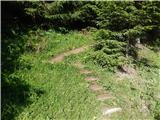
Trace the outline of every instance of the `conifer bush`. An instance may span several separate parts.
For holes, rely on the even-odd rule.
[[[97,31],[97,39],[96,37],[97,43],[94,48],[95,52],[94,54],[91,54],[91,58],[97,63],[101,66],[104,67],[117,67],[122,65],[126,63],[127,62],[125,58],[126,50],[125,52],[126,44],[128,44],[124,41],[123,40],[122,34],[115,32],[114,32],[107,30],[102,30],[104,29]]]

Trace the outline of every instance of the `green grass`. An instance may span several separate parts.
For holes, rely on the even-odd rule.
[[[87,62],[87,67],[95,72],[96,75],[100,77],[100,82],[105,88],[105,89],[115,97],[115,99],[105,101],[104,104],[111,107],[121,107],[123,112],[114,114],[110,117],[110,119],[117,120],[128,120],[133,119],[152,120],[156,119],[156,120],[160,119],[160,105],[159,101],[160,85],[160,64],[160,54],[146,48],[147,49],[140,50],[139,52],[139,56],[140,58],[144,58],[149,62],[145,64],[141,63],[141,61],[136,65],[137,71],[139,75],[132,79],[126,79],[119,81],[117,80],[116,73],[112,72],[111,72],[106,68],[105,70],[103,67],[103,70],[100,66],[93,64],[93,61]],[[142,108],[142,107],[146,106],[148,109],[144,112],[140,112]]]
[[[50,31],[44,32],[45,31],[40,31],[41,34],[42,32],[41,38],[39,38],[43,40],[40,40],[45,42],[38,42],[37,47],[39,43],[40,46],[46,46],[44,47],[43,48],[42,54],[45,54],[41,56],[49,57],[52,56],[53,56],[59,53],[66,52],[64,51],[70,50],[75,48],[80,47],[84,45],[88,45],[93,43],[94,42],[93,39],[92,35],[88,34],[89,35],[84,35],[77,31],[72,31],[66,34],[57,33],[51,30]],[[45,43],[45,45],[43,44]]]
[[[18,96],[22,97],[24,93],[29,97],[23,98],[30,102],[22,106],[22,104],[19,105],[13,104],[12,107],[7,107],[2,113],[6,115],[5,119],[8,120],[12,119],[21,120],[90,120],[95,120],[93,119],[101,120],[102,118],[100,110],[101,106],[116,107],[122,107],[122,112],[111,115],[110,118],[106,118],[104,119],[119,120],[142,119],[148,119],[150,120],[159,118],[159,109],[160,86],[159,82],[160,78],[159,69],[160,61],[159,63],[160,54],[156,53],[149,49],[140,51],[139,56],[149,61],[147,65],[142,62],[141,60],[137,66],[137,72],[140,75],[135,79],[126,79],[121,81],[117,81],[116,73],[110,71],[106,68],[102,68],[94,63],[88,59],[88,54],[94,51],[90,50],[83,53],[77,55],[73,55],[66,57],[64,61],[60,63],[56,64],[51,64],[46,62],[53,56],[71,49],[79,47],[85,45],[93,44],[93,36],[90,34],[84,35],[78,32],[74,31],[70,32],[66,34],[57,33],[51,30],[46,32],[41,30],[39,31],[30,33],[29,35],[25,36],[25,39],[30,39],[29,44],[34,50],[26,52],[20,56],[20,68],[10,75],[14,78],[18,78],[26,83],[29,87],[30,91],[26,91]],[[85,64],[87,69],[94,71],[93,75],[99,77],[100,79],[99,83],[104,86],[104,88],[115,98],[102,102],[96,100],[96,93],[94,93],[88,89],[89,84],[84,80],[85,76],[80,74],[78,69],[71,65],[76,61],[80,61]],[[148,108],[149,112],[145,115],[145,113],[141,113],[140,110],[145,102]],[[16,114],[13,119],[9,115],[10,111]],[[13,88],[17,89],[17,93],[22,91],[22,89]],[[17,101],[19,98],[15,96],[13,100]]]
[[[17,120],[50,120],[54,119],[58,120],[62,119],[69,120],[90,119],[94,119],[99,116],[99,102],[94,98],[96,97],[88,88],[88,83],[84,81],[84,76],[79,74],[79,70],[71,65],[74,60],[70,60],[70,62],[64,62],[56,64],[51,64],[46,62],[51,57],[65,51],[85,45],[92,44],[93,41],[90,35],[86,36],[77,32],[71,32],[67,34],[62,34],[52,31],[44,33],[40,38],[36,36],[29,36],[29,39],[42,39],[37,43],[32,43],[35,51],[33,52],[29,51],[24,53],[20,58],[20,64],[21,66],[19,70],[15,71],[12,75],[16,76],[20,76],[20,78],[24,80],[33,90],[30,94],[29,92],[29,98],[30,104],[26,105],[19,110],[18,115],[14,117]],[[34,90],[38,90],[42,92],[37,93]],[[41,49],[36,49],[38,47]]]
[[[35,119],[33,120],[56,119],[90,119],[96,115],[97,111],[97,107],[98,103],[95,100],[95,95],[88,91],[87,87],[88,85],[84,80],[83,76],[79,75],[79,71],[73,67],[64,63],[57,64],[57,65],[46,64],[40,63],[42,64],[37,64],[37,66],[33,67],[32,70],[27,73],[25,73],[27,78],[25,79],[30,78],[28,82],[33,86],[41,89],[45,92],[44,93],[38,100],[33,99],[34,102],[28,107],[24,109],[24,111],[19,115],[17,119],[21,120],[22,119],[26,120],[31,119],[29,120]],[[87,114],[85,114],[89,111],[91,111]]]

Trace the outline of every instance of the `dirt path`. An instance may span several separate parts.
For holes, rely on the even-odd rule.
[[[106,91],[103,86],[98,83],[99,79],[100,80],[99,78],[92,75],[95,72],[85,69],[85,65],[84,65],[78,61],[79,62],[74,63],[73,66],[79,69],[80,73],[86,75],[85,78],[85,79],[89,84],[89,89],[94,93],[98,93],[97,97],[96,95],[96,100],[103,102],[104,101],[109,100],[113,100],[114,98],[111,94]],[[107,117],[111,116],[112,113],[120,112],[123,110],[119,107],[105,107],[101,106],[103,107],[101,110],[103,118],[104,117],[109,116]]]
[[[85,82],[86,80],[89,84],[89,88],[87,89],[89,89],[94,93],[98,93],[97,98],[96,96],[96,100],[100,101],[111,100],[114,98],[111,94],[106,91],[104,87],[100,84],[98,82],[100,79],[97,77],[93,76],[94,72],[89,70],[85,68],[85,65],[78,61],[77,62],[73,64],[71,64],[75,67],[79,69],[80,74],[82,74],[86,75],[85,78]],[[88,46],[82,46],[82,47],[71,50],[60,54],[54,57],[49,61],[52,63],[57,63],[62,61],[66,58],[65,57],[69,56],[73,54],[77,54],[83,52],[90,47]],[[101,109],[103,117],[104,116],[109,116],[113,113],[122,111],[122,109],[118,107],[113,107],[107,108],[109,107],[103,107],[103,109]]]
[[[63,61],[65,57],[69,56],[73,54],[77,54],[85,51],[88,47],[89,46],[82,46],[82,47],[71,50],[60,54],[52,58],[50,62],[53,63],[57,63]]]

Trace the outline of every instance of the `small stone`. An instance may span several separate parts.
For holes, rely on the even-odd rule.
[[[117,112],[121,112],[123,110],[120,108],[112,108],[110,109],[106,108],[102,110],[103,114],[104,115],[108,115],[109,116],[113,113]]]

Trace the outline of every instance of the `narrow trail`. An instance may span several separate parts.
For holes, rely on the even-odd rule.
[[[53,63],[57,63],[62,61],[66,58],[65,57],[69,56],[73,54],[77,54],[85,51],[88,47],[89,46],[82,46],[82,47],[74,49],[71,50],[60,54],[52,58],[50,62]]]
[[[86,81],[89,82],[89,88],[92,92],[97,93],[98,91],[98,95],[96,96],[96,100],[104,102],[103,101],[109,100],[113,100],[114,98],[111,94],[106,91],[103,86],[98,83],[99,79],[98,77],[95,77],[90,74],[92,74],[95,72],[85,69],[85,65],[84,65],[78,61],[79,62],[77,62],[72,65],[79,69],[81,74],[88,75],[85,78]],[[109,107],[102,106],[102,107],[101,111],[103,116],[106,117],[104,116],[109,116],[107,117],[111,116],[111,114],[116,112],[120,112],[123,110],[119,107],[113,107],[107,108]]]
[[[98,83],[99,80],[101,80],[97,77],[93,76],[94,72],[85,68],[85,65],[83,64],[79,61],[78,61],[73,64],[72,65],[77,68],[79,69],[80,74],[82,74],[86,75],[84,80],[88,82],[89,84],[89,88],[87,89],[89,89],[94,93],[98,93],[97,97],[96,95],[96,100],[100,101],[113,100],[114,98],[111,94],[106,91],[103,86]],[[77,54],[83,52],[90,47],[88,46],[82,46],[82,47],[71,50],[60,54],[54,57],[49,61],[52,63],[57,63],[62,61],[66,58],[65,57],[69,56],[73,54]],[[102,106],[101,113],[102,111],[102,116],[111,116],[111,114],[116,112],[120,112],[123,110],[119,107],[113,107],[107,108],[109,107]]]

